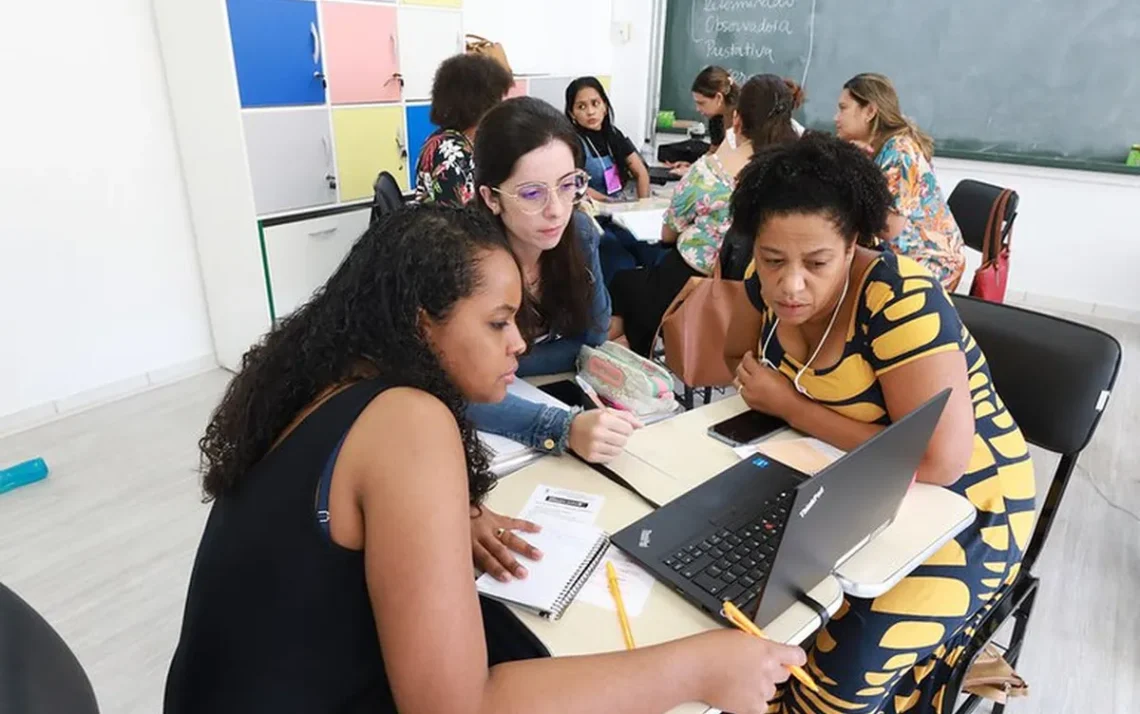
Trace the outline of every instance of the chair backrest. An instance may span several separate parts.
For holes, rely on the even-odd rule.
[[[981,252],[984,245],[986,229],[991,210],[1005,188],[971,179],[964,179],[955,187],[947,201],[952,214],[962,233],[965,244],[974,250]],[[1016,217],[1019,199],[1017,193],[1013,192],[1006,206],[1005,214],[1002,218],[1001,237],[1006,237],[1010,232]]]
[[[370,223],[375,223],[381,218],[404,204],[404,198],[399,185],[392,175],[387,170],[379,173],[374,183],[374,193]]]
[[[961,295],[954,295],[953,300],[963,322],[985,354],[995,388],[1029,443],[1062,455],[1039,516],[1032,540],[1023,560],[1023,570],[1028,571],[1043,546],[1077,458],[1093,436],[1118,375],[1121,359],[1121,346],[1115,338],[1100,330],[1063,319]]]
[[[50,625],[30,606],[6,586],[0,583],[0,711],[24,714],[98,714],[98,707],[92,686],[75,655]]]
[[[748,266],[753,259],[753,241],[747,236],[734,231],[730,228],[725,234],[719,255],[721,270],[721,277],[730,280],[743,280]]]

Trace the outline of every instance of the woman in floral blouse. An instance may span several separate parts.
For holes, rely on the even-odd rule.
[[[849,80],[840,94],[835,122],[838,136],[861,146],[870,153],[885,175],[894,201],[885,232],[880,236],[894,252],[909,257],[922,265],[951,292],[960,280],[965,264],[961,232],[947,205],[931,165],[933,140],[901,112],[898,95],[889,79],[881,74],[863,73]]]
[[[472,54],[460,54],[445,60],[437,70],[433,81],[430,120],[440,128],[427,138],[420,152],[416,170],[416,200],[420,202],[438,202],[462,207],[475,196],[474,180],[473,141],[476,126],[484,114],[501,101],[513,85],[513,78],[509,71],[496,61],[485,56]]]
[[[724,237],[730,225],[729,203],[737,175],[756,150],[774,143],[794,140],[797,136],[792,124],[792,112],[802,103],[803,91],[793,82],[769,74],[753,76],[741,88],[732,127],[736,137],[735,145],[727,141],[692,164],[677,188],[664,218],[661,237],[663,242],[675,246],[656,266],[617,273],[610,285],[614,317],[611,322],[611,340],[623,335],[633,350],[645,356],[649,355],[655,333],[666,310],[691,277],[708,276],[714,272]]]

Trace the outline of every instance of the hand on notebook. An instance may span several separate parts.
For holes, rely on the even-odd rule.
[[[617,457],[623,451],[628,440],[635,430],[642,427],[642,423],[630,412],[608,408],[587,410],[576,415],[570,427],[569,445],[572,450],[588,462],[597,463],[605,463]]]
[[[797,394],[790,380],[780,373],[763,365],[755,359],[752,352],[748,352],[743,357],[736,371],[734,385],[747,405],[754,410],[782,418],[786,412],[789,401],[795,398]]]
[[[471,531],[474,562],[479,569],[504,582],[511,580],[511,576],[525,578],[528,571],[515,558],[512,551],[532,560],[540,560],[542,553],[517,535],[514,531],[530,532],[534,533],[541,530],[540,526],[529,521],[504,516],[496,513],[483,506],[471,508]]]

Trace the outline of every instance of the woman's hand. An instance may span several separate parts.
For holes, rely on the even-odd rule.
[[[621,410],[604,408],[584,411],[576,415],[571,424],[569,439],[569,447],[585,460],[592,463],[606,463],[620,455],[633,432],[643,425],[632,413]]]
[[[703,701],[722,711],[731,711],[740,714],[761,714],[768,711],[768,702],[775,696],[777,686],[788,679],[791,665],[802,666],[806,663],[805,653],[798,647],[783,645],[737,631],[727,629],[705,633],[694,638],[710,645],[716,654],[712,654],[708,661],[715,663],[707,676]]]
[[[791,382],[782,374],[759,363],[750,350],[743,357],[736,370],[734,384],[747,405],[754,410],[787,420],[786,415],[790,406],[798,396]]]
[[[542,529],[532,522],[500,515],[483,506],[471,506],[471,536],[475,566],[503,582],[509,581],[512,575],[520,579],[527,577],[527,570],[515,558],[512,551],[532,560],[539,560],[543,554],[512,531],[536,533]]]

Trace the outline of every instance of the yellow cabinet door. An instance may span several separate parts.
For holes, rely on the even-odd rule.
[[[370,197],[373,193],[373,184],[380,171],[390,172],[404,191],[408,190],[407,150],[402,106],[369,107],[334,107],[332,111],[334,140],[336,147],[337,170],[341,201],[351,201]]]

